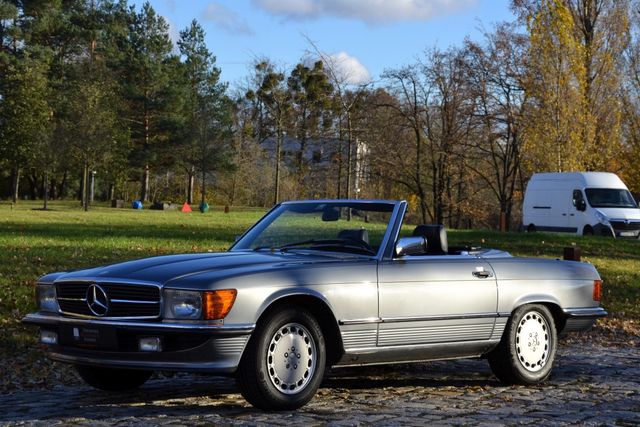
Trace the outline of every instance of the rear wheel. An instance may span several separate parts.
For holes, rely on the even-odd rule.
[[[82,379],[89,385],[95,388],[106,391],[124,391],[136,389],[141,386],[149,379],[153,372],[152,371],[97,367],[93,366],[77,365],[76,369]]]
[[[300,307],[289,307],[270,313],[260,322],[245,351],[238,370],[237,379],[242,394],[248,402],[259,408],[267,410],[291,410],[301,407],[313,398],[324,376],[326,358],[325,343],[320,325],[310,313]]]
[[[557,335],[552,314],[547,307],[537,304],[531,304],[520,307],[514,311],[507,325],[500,343],[488,356],[489,363],[494,374],[504,383],[530,385],[542,382],[548,378],[554,361],[557,348]]]
[[[527,228],[527,231],[528,233],[532,233],[536,231],[536,228],[534,224],[529,224]]]

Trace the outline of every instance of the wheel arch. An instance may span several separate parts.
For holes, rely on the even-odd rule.
[[[567,318],[563,311],[559,302],[553,298],[545,297],[541,297],[537,298],[532,298],[520,301],[511,309],[510,318],[516,310],[525,305],[539,304],[545,306],[552,314],[557,333],[560,334],[566,325]]]
[[[328,302],[321,294],[307,289],[307,292],[292,292],[282,293],[275,295],[264,304],[260,313],[256,324],[259,324],[266,317],[272,313],[284,307],[299,306],[309,311],[318,321],[324,335],[327,355],[327,368],[334,364],[342,357],[344,350],[342,339],[338,323]]]

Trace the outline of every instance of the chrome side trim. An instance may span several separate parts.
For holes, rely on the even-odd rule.
[[[104,326],[110,326],[133,329],[166,330],[180,331],[207,332],[225,334],[250,334],[255,328],[255,324],[225,325],[219,321],[206,323],[202,322],[172,322],[168,321],[150,322],[118,321],[99,319],[91,319],[69,318],[41,313],[32,313],[25,316],[22,320],[22,323],[41,326],[54,325]]]
[[[415,322],[424,321],[460,320],[471,319],[477,319],[503,317],[509,317],[512,313],[502,313],[489,312],[485,313],[462,314],[441,316],[442,315],[426,316],[394,317],[390,318],[377,318],[355,319],[345,319],[339,320],[339,325],[356,325],[367,324],[390,323]]]
[[[592,317],[597,318],[602,317],[606,317],[608,314],[603,308],[599,307],[592,308],[569,308],[563,309],[564,314],[570,317]]]
[[[498,316],[498,313],[492,312],[488,312],[486,313],[460,314],[456,315],[452,315],[418,316],[404,317],[382,318],[381,321],[383,323],[395,323],[406,322],[429,321],[454,320],[475,319],[490,318],[494,318]]]
[[[374,324],[381,323],[382,320],[379,318],[367,318],[365,319],[354,319],[340,320],[338,323],[341,325],[351,325],[370,324]]]

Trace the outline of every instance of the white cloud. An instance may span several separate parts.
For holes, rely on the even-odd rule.
[[[371,80],[371,75],[365,66],[360,63],[358,59],[345,52],[341,52],[326,56],[328,64],[335,72],[337,78],[350,84],[359,85],[369,83]]]
[[[245,20],[239,17],[236,12],[217,2],[210,2],[202,14],[202,19],[211,22],[217,27],[224,31],[233,35],[253,35],[254,33]]]
[[[253,4],[272,14],[295,20],[310,19],[315,19],[325,16],[335,16],[360,20],[369,24],[380,24],[407,21],[425,21],[436,17],[448,15],[467,9],[476,4],[477,0],[253,0]]]
[[[168,30],[168,34],[171,41],[173,45],[173,50],[174,54],[179,52],[178,43],[179,39],[180,41],[180,36],[179,31],[177,27],[172,20],[171,20],[167,17],[165,16],[163,17],[167,23],[169,27]]]

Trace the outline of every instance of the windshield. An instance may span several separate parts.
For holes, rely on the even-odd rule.
[[[637,208],[638,206],[629,191],[625,189],[614,189],[592,188],[587,188],[585,192],[590,205],[595,208]]]
[[[365,202],[333,201],[331,202],[303,202],[282,204],[265,217],[233,246],[231,250],[254,250],[285,251],[304,250],[344,252],[374,256],[379,251],[395,205],[390,202]]]

